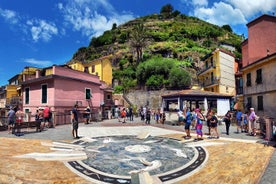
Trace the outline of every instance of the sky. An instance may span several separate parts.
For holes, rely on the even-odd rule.
[[[246,24],[257,18],[263,14],[273,15],[276,11],[276,0],[174,0],[0,0],[0,86],[8,84],[8,80],[24,70],[26,66],[42,68],[50,66],[64,64],[71,59],[74,53],[81,47],[87,47],[92,37],[100,36],[105,31],[111,29],[114,23],[120,25],[136,18],[156,13],[160,13],[161,7],[170,3],[176,11],[177,10],[186,15],[195,17],[219,26],[226,25],[230,25],[233,31],[237,34],[247,36],[247,29]]]

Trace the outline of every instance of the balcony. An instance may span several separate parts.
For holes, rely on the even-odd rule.
[[[198,75],[203,75],[209,72],[211,72],[216,69],[216,65],[213,64],[213,65],[206,67],[198,72],[197,75],[200,76]]]
[[[220,78],[212,78],[214,79],[204,80],[201,84],[201,86],[204,87],[212,87],[220,84]]]
[[[8,107],[13,106],[18,106],[22,105],[22,97],[20,96],[16,96],[12,97],[8,99],[6,99],[6,106],[10,106]]]

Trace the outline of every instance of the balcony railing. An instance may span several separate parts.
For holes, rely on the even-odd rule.
[[[6,105],[11,106],[22,105],[22,99],[24,99],[20,96],[16,96],[14,97],[13,97],[6,99]]]
[[[206,67],[200,70],[197,74],[198,75],[200,75],[206,73],[207,71],[211,71],[215,69],[216,67],[217,66],[213,64],[213,65]]]
[[[220,78],[213,78],[215,79],[206,80],[201,83],[202,87],[209,87],[215,85],[219,85],[220,81]]]

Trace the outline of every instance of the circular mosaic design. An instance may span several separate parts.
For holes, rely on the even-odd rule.
[[[131,176],[143,172],[147,172],[151,175],[155,175],[163,182],[172,180],[175,181],[182,179],[188,174],[194,171],[206,161],[206,151],[200,146],[191,147],[177,140],[161,137],[149,137],[146,139],[139,139],[134,136],[112,136],[108,137],[102,137],[92,138],[96,141],[88,142],[81,140],[74,143],[84,146],[84,151],[87,155],[87,159],[80,161],[71,161],[66,163],[78,173],[95,182],[108,183],[131,183]]]

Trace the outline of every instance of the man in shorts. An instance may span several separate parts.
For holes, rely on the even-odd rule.
[[[12,107],[11,109],[10,107],[10,109],[8,113],[8,132],[10,135],[11,131],[11,130],[15,123],[15,112]]]
[[[190,127],[193,120],[193,115],[187,107],[186,111],[185,115],[186,114],[185,120],[186,118],[185,124],[185,128],[186,136],[184,136],[185,139],[189,139],[191,138],[190,131]]]
[[[76,104],[72,110],[71,118],[72,124],[72,134],[74,138],[75,139],[79,139],[80,137],[78,135],[78,109],[77,111],[78,105]]]

